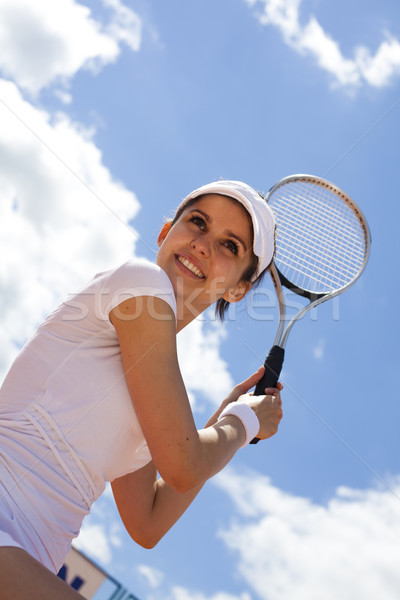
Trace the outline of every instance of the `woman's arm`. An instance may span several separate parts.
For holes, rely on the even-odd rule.
[[[137,416],[150,450],[155,467],[168,486],[181,493],[197,488],[223,468],[231,459],[243,443],[245,435],[241,422],[235,416],[228,416],[204,429],[197,431],[177,361],[175,319],[172,309],[165,301],[154,297],[141,297],[127,300],[111,311],[110,317],[118,336],[126,379]],[[264,438],[275,434],[281,415],[281,409],[271,396],[253,397],[252,406],[260,421],[261,427],[257,437]]]
[[[112,484],[113,493],[121,517],[128,532],[135,541],[145,548],[153,548],[159,541],[183,514],[202,488],[201,484],[185,493],[180,493],[172,489],[161,479],[157,479],[157,472],[153,462],[137,471],[115,480]],[[216,412],[207,422],[206,427],[215,424],[220,413],[227,404],[235,401],[255,385],[263,375],[263,367],[235,387]]]
[[[183,514],[200,491],[201,485],[185,493],[179,493],[167,485],[161,478],[157,479],[157,472],[153,462],[139,470],[115,480],[111,485],[117,507],[125,527],[132,539],[145,548],[153,548]]]
[[[244,438],[244,433],[239,421],[230,418],[231,425],[209,428],[200,434],[196,429],[177,359],[175,317],[171,308],[164,300],[152,297],[141,297],[127,300],[111,311],[110,317],[118,336],[126,379],[134,407],[157,470],[168,485],[180,492],[184,492],[200,485],[224,466],[232,457],[240,446]]]

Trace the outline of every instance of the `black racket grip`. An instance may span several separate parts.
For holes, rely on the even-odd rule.
[[[265,395],[265,388],[270,387],[276,387],[283,364],[285,351],[280,346],[274,345],[271,349],[264,363],[265,371],[263,378],[258,382],[255,388],[254,395]],[[249,444],[255,444],[259,442],[259,438],[254,438]]]

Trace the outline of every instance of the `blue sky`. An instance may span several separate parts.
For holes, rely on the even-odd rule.
[[[358,203],[368,219],[372,235],[372,252],[365,274],[349,292],[296,325],[289,339],[283,374],[284,419],[275,438],[237,453],[228,470],[211,481],[175,529],[152,552],[139,548],[125,536],[108,490],[95,507],[78,541],[81,548],[142,600],[275,600],[398,599],[400,592],[399,560],[400,556],[399,388],[396,261],[399,255],[398,169],[400,110],[400,18],[396,1],[340,2],[288,0],[97,1],[0,0],[0,219],[2,334],[0,365],[3,376],[16,353],[44,316],[62,299],[97,272],[121,263],[133,254],[154,259],[157,233],[165,218],[191,189],[221,177],[243,180],[264,192],[285,175],[302,172],[323,176],[339,185]],[[247,300],[221,328],[210,313],[182,333],[179,340],[182,369],[199,427],[233,384],[257,369],[274,338],[276,310],[271,283],[267,279],[255,298]]]

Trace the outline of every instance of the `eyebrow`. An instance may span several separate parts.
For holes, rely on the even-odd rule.
[[[239,242],[243,247],[245,252],[247,252],[247,246],[243,239],[239,236],[230,230],[225,230],[224,232],[227,236],[232,238]],[[207,223],[210,224],[212,220],[210,216],[205,212],[202,210],[197,208],[193,208],[190,212],[190,213],[197,212],[201,214],[204,218]]]

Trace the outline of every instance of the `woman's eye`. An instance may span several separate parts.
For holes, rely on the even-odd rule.
[[[238,254],[238,247],[237,243],[231,240],[230,239],[227,243],[226,241],[226,246],[230,251],[236,255]]]
[[[193,223],[201,229],[205,229],[206,225],[204,220],[202,217],[196,216],[192,216],[190,220]]]

